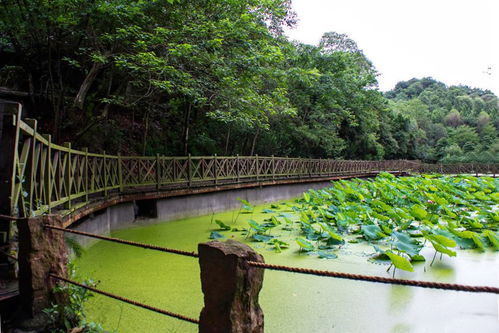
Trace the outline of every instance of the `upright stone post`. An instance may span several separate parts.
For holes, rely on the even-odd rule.
[[[52,290],[56,282],[49,278],[49,273],[55,274],[63,277],[67,277],[67,262],[68,256],[63,233],[59,231],[45,229],[43,225],[49,225],[62,227],[62,222],[59,216],[55,215],[49,215],[33,218],[29,218],[17,221],[19,240],[19,281],[20,303],[24,318],[23,324],[24,328],[34,328],[43,327],[47,319],[42,310],[49,307],[52,303],[56,303],[60,304],[66,301],[65,296],[61,294],[54,294]]]
[[[198,248],[201,273],[201,282],[204,295],[204,307],[201,311],[199,329],[199,333],[264,333],[264,316],[258,302],[258,297],[263,281],[263,269],[249,266],[246,261],[264,262],[263,258],[247,245],[231,240],[224,242],[215,241],[199,244]]]

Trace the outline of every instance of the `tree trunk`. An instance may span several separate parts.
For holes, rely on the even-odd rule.
[[[186,155],[188,154],[188,150],[189,130],[189,124],[191,111],[192,107],[191,103],[189,103],[184,115],[184,122],[182,140],[183,150],[183,154]]]
[[[84,103],[88,92],[92,84],[95,80],[99,72],[103,66],[103,64],[98,63],[94,63],[91,68],[80,87],[80,88],[74,100],[73,105],[75,107],[81,110],[83,109]]]
[[[256,130],[256,132],[253,138],[251,150],[250,156],[253,156],[254,154],[254,152],[256,144],[260,129],[260,127],[257,127]]]
[[[224,155],[227,156],[228,154],[228,150],[230,135],[231,130],[229,126],[228,129],[226,137],[225,146]]]

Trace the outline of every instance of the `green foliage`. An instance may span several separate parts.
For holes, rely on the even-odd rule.
[[[209,238],[212,239],[220,239],[225,238],[225,236],[216,231],[212,231],[214,232],[211,232]]]
[[[231,230],[231,227],[223,222],[223,221],[216,219],[215,222],[218,226],[219,224],[220,229],[225,231],[230,230]]]
[[[236,154],[355,159],[418,159],[434,162],[497,161],[499,143],[497,134],[499,108],[498,97],[489,91],[460,86],[448,86],[429,77],[402,82],[384,96],[377,88],[377,70],[354,40],[343,34],[327,31],[316,46],[289,41],[282,30],[296,23],[290,0],[178,1],[95,0],[51,1],[32,0],[20,1],[7,0],[2,2],[0,17],[0,86],[27,91],[36,98],[30,116],[39,119],[52,133],[54,142],[72,141],[75,147],[88,147],[92,151],[106,150],[111,153],[182,155]]]
[[[453,257],[457,255],[457,249],[499,250],[499,216],[497,210],[499,199],[499,179],[486,177],[424,175],[420,177],[395,177],[388,173],[382,173],[374,179],[356,179],[347,181],[343,180],[335,182],[327,189],[307,191],[292,209],[293,214],[275,211],[273,215],[264,219],[261,224],[254,220],[248,221],[252,241],[266,244],[279,253],[288,247],[280,237],[294,237],[300,251],[315,254],[320,258],[334,259],[339,255],[333,251],[351,243],[363,241],[373,244],[376,252],[373,259],[378,260],[388,260],[396,268],[408,271],[414,271],[413,263],[427,261],[422,252],[425,246],[439,253]],[[293,224],[299,225],[299,228],[293,228]]]
[[[400,255],[398,255],[390,251],[387,251],[384,253],[388,256],[392,263],[395,267],[406,271],[413,272],[414,268],[410,261],[406,258]]]
[[[58,284],[54,289],[54,293],[61,294],[61,298],[67,298],[66,304],[55,304],[42,311],[48,316],[50,323],[49,332],[59,333],[63,333],[71,331],[75,328],[81,328],[82,332],[91,333],[101,333],[105,331],[100,325],[86,320],[85,310],[84,306],[86,301],[94,295],[87,289],[69,284]],[[76,279],[76,270],[73,264],[69,264],[68,268],[70,279]],[[87,280],[82,283],[88,286],[96,287],[97,283],[91,280]]]
[[[69,250],[73,253],[76,258],[79,258],[84,254],[85,250],[78,241],[77,242],[74,238],[68,237],[66,237],[65,240],[67,246]]]
[[[432,162],[440,161],[445,163],[474,162],[490,163],[498,162],[497,151],[495,144],[498,140],[499,100],[492,92],[486,90],[474,89],[464,86],[447,86],[431,78],[422,78],[398,83],[394,89],[384,95],[390,99],[390,107],[393,112],[409,118],[413,124],[412,132],[407,133],[399,127],[392,136],[401,138],[390,141],[394,144],[398,143],[405,156]],[[412,150],[407,150],[408,143]],[[396,152],[389,152],[395,156]]]
[[[302,238],[298,238],[297,237],[296,242],[300,247],[303,251],[313,251],[315,248],[313,244],[309,241],[306,239]]]
[[[244,211],[248,212],[252,212],[254,209],[254,207],[246,200],[240,198],[236,198],[241,204],[241,209]]]

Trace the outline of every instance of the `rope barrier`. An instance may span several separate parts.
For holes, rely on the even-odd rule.
[[[195,319],[179,314],[168,311],[151,306],[123,297],[85,285],[69,279],[59,276],[53,274],[49,274],[50,277],[64,282],[69,283],[74,285],[91,291],[126,303],[145,309],[175,318],[181,320],[196,324],[199,324],[199,320]]]
[[[109,237],[75,230],[58,227],[55,226],[45,225],[44,228],[59,231],[75,234],[83,236],[90,237],[103,240],[132,246],[164,252],[176,254],[185,256],[197,258],[198,254],[194,252],[185,251],[158,246],[137,242],[125,240],[117,238]]]
[[[21,220],[22,218],[12,216],[4,215],[0,214],[0,220],[10,221],[15,220]]]
[[[499,294],[499,288],[486,286],[472,286],[456,284],[433,282],[426,281],[408,280],[375,276],[371,276],[338,272],[310,269],[269,264],[260,262],[250,261],[247,262],[250,266],[273,270],[280,271],[312,275],[330,277],[353,280],[388,284],[392,284],[416,287],[427,288],[461,291],[477,293],[488,293]]]

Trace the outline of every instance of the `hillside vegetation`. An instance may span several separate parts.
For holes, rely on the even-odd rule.
[[[430,78],[419,79],[414,79],[404,82],[399,82],[394,89],[385,94],[390,100],[390,107],[400,115],[410,120],[409,125],[412,129],[411,134],[411,139],[415,144],[411,147],[402,147],[408,154],[420,159],[432,161],[457,162],[497,162],[499,157],[499,144],[497,132],[499,125],[499,99],[489,91],[462,86],[449,86]]]
[[[415,80],[401,83],[385,97],[377,88],[377,71],[357,44],[346,35],[326,32],[318,45],[308,45],[288,40],[283,33],[284,28],[293,26],[296,21],[288,0],[221,1],[217,0],[105,0],[85,1],[4,0],[0,6],[0,87],[28,93],[24,100],[28,116],[40,120],[40,131],[52,134],[54,142],[72,141],[75,147],[88,147],[93,151],[105,150],[110,153],[183,155],[246,154],[358,159],[416,158],[430,161],[445,160],[490,160],[497,155],[497,97],[490,92],[464,87],[448,87],[431,79]]]

